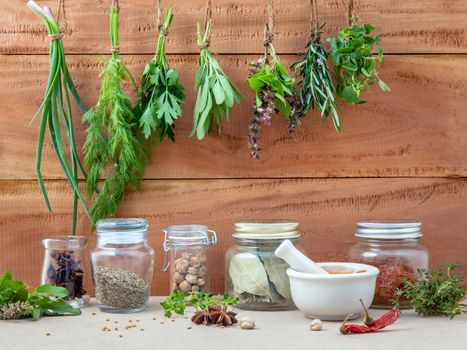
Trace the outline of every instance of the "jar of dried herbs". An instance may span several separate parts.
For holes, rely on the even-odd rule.
[[[429,254],[427,248],[419,244],[422,237],[420,222],[413,220],[388,220],[384,221],[362,221],[357,223],[357,230],[356,234],[357,242],[350,250],[348,254],[349,261],[367,264],[377,267],[380,271],[376,284],[375,296],[372,307],[379,308],[393,308],[393,300],[397,297],[395,291],[403,286],[404,279],[415,280],[420,277],[416,269],[429,268]],[[400,300],[400,308],[410,308],[410,304],[405,300]]]
[[[170,270],[170,292],[176,291],[181,293],[188,292],[209,292],[209,279],[208,248],[217,243],[217,237],[215,232],[202,225],[173,225],[164,229],[165,236],[164,245],[165,256],[164,261],[163,271]]]
[[[42,271],[41,280],[41,284],[49,284],[66,288],[68,291],[68,296],[64,299],[75,307],[82,307],[87,304],[89,298],[84,287],[84,270],[82,264],[83,260],[82,258],[83,250],[87,244],[87,238],[83,236],[60,236],[44,239],[42,242],[45,249],[45,253]]]
[[[142,311],[146,309],[152,282],[155,252],[148,244],[147,236],[148,224],[145,219],[105,219],[97,222],[96,226],[97,236],[97,244],[91,255],[91,262],[97,303],[101,311],[115,313],[130,313]]]
[[[226,252],[226,292],[239,298],[237,305],[239,308],[255,310],[282,310],[294,308],[290,290],[289,279],[285,271],[289,268],[286,262],[275,255],[275,250],[286,238],[295,243],[299,239],[298,222],[267,221],[269,222],[260,222],[236,223],[233,236],[237,244]]]

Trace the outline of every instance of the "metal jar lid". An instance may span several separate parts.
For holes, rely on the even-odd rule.
[[[234,228],[234,233],[232,236],[237,239],[257,239],[261,240],[274,239],[287,239],[299,237],[299,226],[298,222],[291,221],[269,220],[267,221],[243,222],[235,223]]]
[[[378,221],[374,220],[369,220],[357,222],[357,229],[355,236],[359,238],[366,239],[397,240],[400,239],[419,239],[422,237],[421,228],[421,222],[414,220],[394,220],[389,220]]]

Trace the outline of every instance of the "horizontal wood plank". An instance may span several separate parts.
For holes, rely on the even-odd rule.
[[[355,0],[355,13],[362,21],[374,23],[383,40],[383,48],[389,53],[467,53],[467,2],[463,0],[419,0],[415,1],[397,0]],[[267,0],[252,1],[248,0],[220,0],[213,3],[213,18],[212,49],[220,53],[262,53],[263,26],[267,18]],[[90,0],[66,1],[67,19],[65,45],[68,53],[109,53],[108,24],[109,1]],[[16,54],[47,53],[48,47],[44,27],[31,11],[26,8],[25,2],[3,1],[0,16],[0,53]],[[121,0],[120,36],[122,53],[153,53],[157,33],[155,0]],[[310,2],[301,0],[276,1],[275,45],[279,53],[296,53],[302,51],[308,34],[310,19]],[[196,23],[204,20],[204,0],[183,1],[179,0],[162,1],[164,8],[173,7],[175,15],[169,38],[168,51],[174,53],[198,53],[196,42]],[[345,0],[318,1],[320,21],[327,24],[326,35],[335,35],[346,23],[349,2]],[[47,5],[56,10],[57,0],[38,0],[39,5]]]
[[[163,228],[171,224],[202,223],[217,231],[219,238],[218,245],[210,251],[212,273],[211,282],[214,292],[222,292],[224,280],[224,254],[233,241],[231,237],[233,223],[241,220],[264,219],[290,219],[300,221],[300,247],[318,261],[345,261],[348,249],[354,242],[355,221],[363,219],[414,218],[422,220],[424,237],[421,242],[430,249],[433,267],[441,267],[446,261],[459,264],[459,272],[467,274],[467,220],[465,213],[467,198],[467,182],[463,180],[427,179],[333,179],[325,180],[297,179],[259,180],[240,179],[236,180],[153,180],[144,182],[142,192],[129,194],[119,213],[120,217],[142,217],[150,222],[150,243],[156,250],[156,262],[152,294],[162,295],[168,293],[168,274],[161,271],[163,260]],[[70,210],[72,198],[65,182],[61,180],[47,182],[55,212],[51,215],[47,212],[36,183],[28,181],[0,181],[0,271],[11,267],[16,277],[26,280],[30,285],[36,285],[39,281],[43,251],[41,240],[48,236],[68,234],[71,222]],[[88,233],[89,225],[81,214],[78,232]],[[92,234],[87,255],[95,244]],[[89,269],[87,281],[90,287]],[[88,254],[85,261],[88,268]]]
[[[302,127],[293,137],[288,137],[286,124],[280,116],[274,117],[273,126],[264,128],[261,143],[263,150],[262,161],[250,161],[246,137],[251,116],[252,93],[245,83],[248,63],[257,56],[219,56],[220,64],[246,97],[241,104],[234,107],[230,120],[224,123],[222,137],[214,133],[201,142],[188,138],[192,122],[192,112],[196,97],[193,87],[197,67],[196,56],[176,55],[169,58],[179,72],[186,89],[187,98],[183,106],[185,115],[176,123],[176,144],[167,141],[153,151],[153,160],[147,167],[146,178],[215,178],[272,177],[319,177],[440,176],[467,176],[467,121],[465,107],[467,96],[467,60],[462,56],[454,55],[438,56],[394,56],[385,58],[380,75],[393,88],[391,93],[383,93],[376,86],[363,96],[368,102],[364,105],[352,107],[343,104],[342,118],[344,127],[339,135],[330,122],[322,126],[317,113],[312,113],[303,120]],[[49,67],[46,56],[27,56],[0,56],[0,75],[4,81],[0,88],[0,97],[3,107],[0,117],[0,179],[34,179],[34,162],[38,123],[28,124],[42,100]],[[100,84],[100,69],[95,56],[69,56],[69,65],[83,99],[88,106],[94,105],[98,99]],[[46,178],[64,178],[48,137],[44,147],[43,171]],[[150,56],[122,56],[135,76],[139,74]],[[82,146],[86,126],[80,123],[80,115],[75,113],[75,122],[78,128],[78,141]],[[283,56],[284,63],[291,64],[297,56]]]

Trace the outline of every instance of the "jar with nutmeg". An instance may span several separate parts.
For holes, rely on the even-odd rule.
[[[170,270],[170,293],[176,291],[180,293],[191,292],[209,292],[209,281],[208,248],[217,243],[217,237],[215,232],[202,225],[172,225],[163,230],[165,234],[164,247],[165,255],[163,271]]]

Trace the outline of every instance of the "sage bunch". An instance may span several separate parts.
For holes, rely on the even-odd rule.
[[[336,91],[338,96],[351,104],[361,104],[366,102],[360,99],[360,95],[376,82],[382,91],[390,91],[390,89],[380,78],[377,69],[382,62],[383,56],[383,50],[378,46],[376,58],[372,53],[375,46],[381,43],[381,37],[369,35],[374,31],[375,27],[370,24],[359,25],[353,18],[350,25],[344,28],[338,33],[337,37],[328,38],[331,48],[330,53],[336,78]]]
[[[185,97],[184,89],[179,80],[179,76],[175,69],[170,66],[166,54],[166,37],[173,18],[173,14],[171,8],[167,12],[164,24],[160,29],[157,45],[156,53],[150,62],[146,65],[141,77],[141,90],[139,96],[138,107],[141,111],[141,116],[139,122],[140,126],[143,130],[146,139],[150,138],[151,134],[155,134],[155,138],[161,143],[166,136],[174,142],[174,123],[182,114],[181,104]]]
[[[336,89],[332,79],[331,71],[327,63],[328,55],[321,40],[323,26],[316,28],[311,32],[305,51],[302,55],[304,57],[293,65],[294,71],[297,78],[297,99],[305,116],[311,109],[319,109],[323,124],[331,115],[334,126],[337,131],[341,131],[341,124],[338,112],[339,107],[335,99]],[[298,124],[298,120],[292,122]]]
[[[209,50],[209,41],[211,26],[211,22],[207,21],[203,36],[201,26],[198,22],[198,45],[200,48],[199,65],[199,69],[196,76],[195,85],[197,92],[197,97],[193,115],[193,128],[190,137],[196,135],[199,140],[202,140],[212,129],[215,120],[217,124],[219,134],[221,134],[221,125],[224,118],[228,118],[230,110],[235,103],[239,103],[242,96],[235,86],[228,78],[220,66],[211,50]]]
[[[70,186],[73,192],[72,235],[76,230],[78,202],[80,202],[87,216],[91,218],[78,184],[79,171],[85,177],[87,176],[84,168],[80,160],[75,140],[74,124],[71,99],[73,99],[83,113],[86,112],[86,108],[79,95],[73,82],[67,66],[61,32],[58,23],[53,16],[50,8],[46,7],[41,8],[35,1],[31,0],[26,4],[41,20],[48,32],[50,40],[50,69],[43,101],[33,119],[40,115],[39,135],[37,145],[35,171],[48,210],[52,212],[52,207],[48,197],[41,170],[42,155],[44,140],[47,128],[58,160]],[[64,129],[65,135],[61,134]]]
[[[251,159],[260,159],[260,148],[258,144],[261,134],[261,125],[271,125],[273,113],[281,112],[285,120],[289,124],[292,116],[296,113],[294,100],[294,91],[295,81],[293,77],[289,76],[284,65],[281,64],[279,58],[276,54],[272,42],[272,35],[268,35],[269,31],[269,27],[266,23],[265,55],[250,64],[250,75],[247,81],[248,85],[255,93],[255,102],[253,106],[253,116],[250,122],[248,139]]]
[[[139,121],[133,112],[133,104],[122,88],[122,82],[126,80],[131,81],[136,91],[138,90],[135,82],[129,70],[119,58],[118,41],[118,14],[117,7],[114,0],[111,7],[110,22],[110,33],[112,49],[112,57],[107,61],[103,60],[106,66],[102,73],[103,80],[97,105],[88,111],[83,118],[89,123],[85,145],[85,163],[89,170],[86,185],[88,195],[95,198],[91,208],[91,212],[95,221],[104,218],[114,216],[123,200],[127,184],[137,188],[141,182],[144,174],[144,146],[145,142],[139,127]],[[102,176],[105,178],[102,184],[99,182]]]

